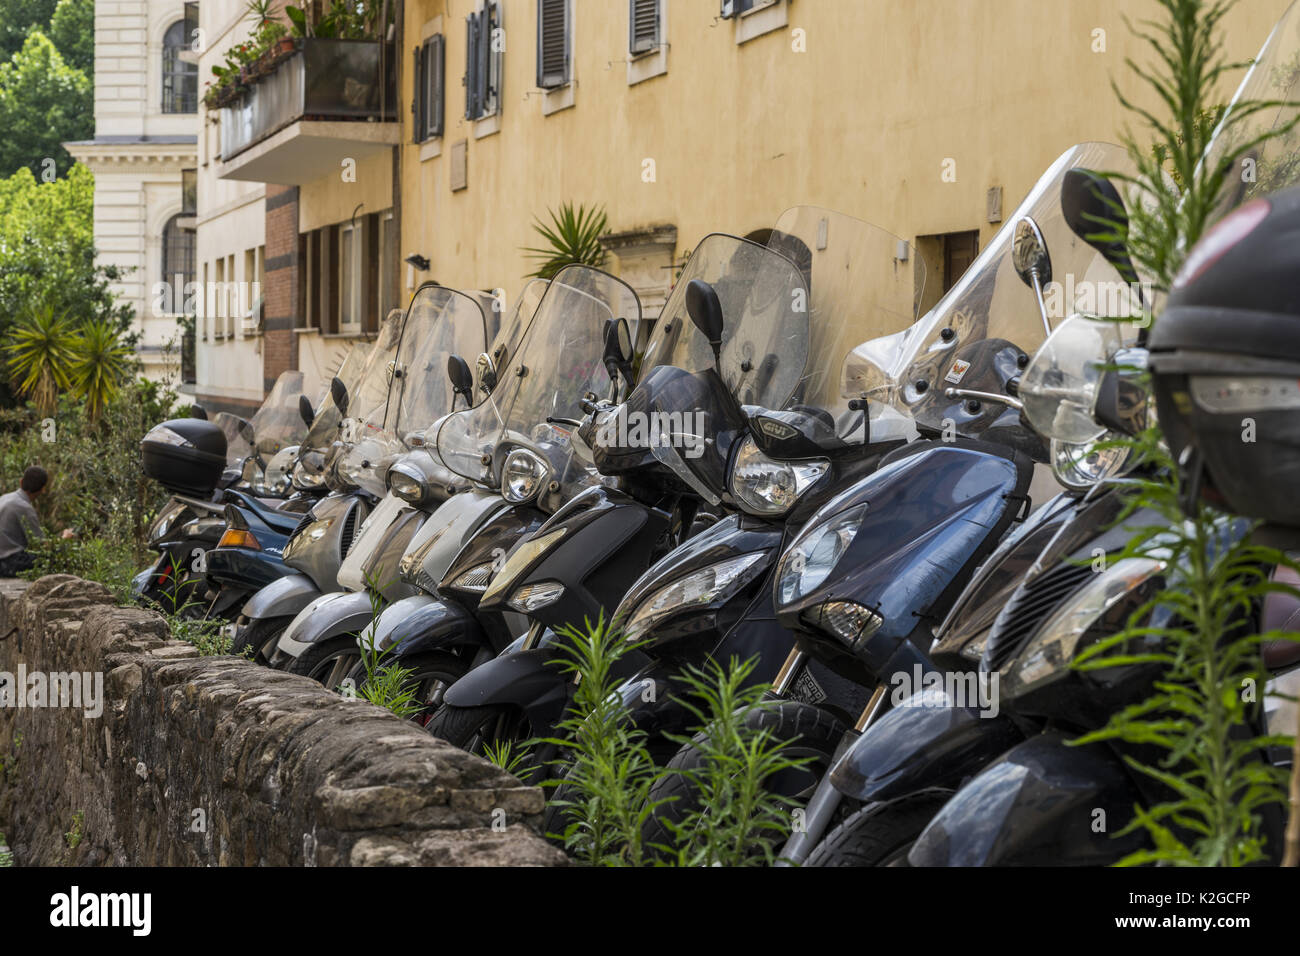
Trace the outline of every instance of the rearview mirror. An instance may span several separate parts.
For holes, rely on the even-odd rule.
[[[467,403],[472,401],[473,375],[465,359],[458,355],[453,355],[448,356],[447,365],[447,373],[452,385],[453,392],[466,398]]]
[[[1051,281],[1051,263],[1045,240],[1036,222],[1028,216],[1021,218],[1016,224],[1014,231],[1012,257],[1014,267],[1021,279],[1029,286],[1038,289]]]
[[[299,414],[304,423],[309,427],[312,425],[315,415],[310,399],[305,395],[300,395],[298,405]]]
[[[339,410],[340,416],[346,416],[347,412],[349,399],[347,390],[341,379],[336,376],[332,378],[330,386],[330,394],[334,403]]]
[[[204,420],[208,420],[208,413],[203,405],[195,403],[191,405],[190,414],[192,418]]]
[[[687,311],[693,323],[706,338],[712,348],[716,363],[719,358],[724,322],[721,304],[717,293],[712,285],[702,279],[692,279],[688,284],[685,295]]]
[[[1115,185],[1107,178],[1089,170],[1075,168],[1066,172],[1061,186],[1061,204],[1063,216],[1068,227],[1116,268],[1126,282],[1135,283],[1139,280],[1125,244],[1118,236],[1127,235],[1128,219],[1123,199]]]
[[[476,371],[481,390],[486,394],[490,394],[497,384],[497,373],[496,366],[492,358],[487,352],[479,354],[476,360]]]
[[[615,379],[617,373],[621,372],[627,382],[631,385],[631,363],[633,356],[633,347],[628,323],[624,317],[606,321],[603,360],[611,380]]]

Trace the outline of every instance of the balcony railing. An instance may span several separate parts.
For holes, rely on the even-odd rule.
[[[298,120],[351,121],[396,121],[393,44],[387,44],[383,83],[381,79],[381,44],[377,41],[310,38],[303,38],[298,52],[278,64],[272,73],[253,82],[239,100],[220,110],[220,152],[223,163]]]

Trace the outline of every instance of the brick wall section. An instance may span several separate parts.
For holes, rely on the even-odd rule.
[[[298,277],[298,187],[267,184],[266,188],[264,321],[263,364],[264,387],[268,392],[281,372],[298,368],[295,327],[299,326]]]
[[[68,575],[50,575],[32,584],[0,580],[0,673],[102,672],[103,716],[87,717],[83,709],[0,706],[0,827],[18,865],[563,865],[566,857],[534,832],[544,805],[541,791],[366,702],[345,700],[308,680],[229,657],[198,657],[192,645],[170,639],[166,621],[154,612],[113,606],[106,588]],[[80,828],[77,846],[64,835]]]

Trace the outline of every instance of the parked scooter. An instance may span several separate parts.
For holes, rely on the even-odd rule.
[[[429,427],[451,411],[458,399],[467,405],[476,385],[468,374],[462,381],[449,382],[444,374],[451,356],[481,353],[486,347],[487,314],[495,311],[491,296],[466,294],[430,283],[418,290],[408,310],[396,356],[383,431],[370,437],[367,448],[352,450],[338,471],[346,477],[350,470],[370,483],[385,482],[388,490],[363,523],[339,568],[332,590],[314,597],[289,621],[276,641],[270,664],[337,686],[356,664],[355,634],[373,616],[370,587],[376,588],[382,601],[405,596],[404,586],[396,577],[396,564],[411,537],[438,504],[468,486],[444,467],[430,441]],[[434,493],[414,504],[396,492],[409,483],[428,486]],[[298,582],[292,599],[300,601],[306,582]]]
[[[210,594],[206,578],[206,553],[223,539],[232,519],[245,527],[259,529],[277,563],[279,551],[311,500],[263,497],[262,468],[255,463],[296,445],[308,426],[304,417],[310,405],[302,394],[300,373],[284,373],[251,421],[218,414],[213,421],[198,417],[168,421],[152,429],[141,442],[144,472],[174,493],[172,499],[164,506],[149,531],[149,545],[160,553],[153,565],[136,576],[132,586],[133,597],[140,603],[195,617],[226,617],[229,607]]]
[[[442,688],[465,669],[458,660],[474,643],[478,631],[470,628],[460,649],[438,646],[437,631],[459,627],[443,604],[458,604],[472,616],[483,589],[471,586],[439,594],[438,587],[455,560],[471,569],[486,562],[490,566],[525,533],[538,527],[545,516],[534,507],[511,505],[496,487],[456,475],[466,489],[446,499],[412,537],[396,567],[400,582],[414,592],[387,605],[376,619],[360,629],[359,643],[381,649],[415,640],[401,652],[401,666],[410,670],[418,699],[436,706]],[[458,355],[452,359],[447,372],[478,383],[476,396],[487,402],[500,380],[505,388],[510,368],[523,360],[522,343],[548,286],[547,280],[533,279],[522,290],[489,351],[477,357],[472,374]],[[478,622],[484,629],[488,643],[503,646],[527,630],[527,619],[514,613],[489,616]],[[394,493],[416,505],[433,499],[438,490],[409,474],[395,477]],[[359,660],[349,677],[352,687],[360,687],[367,675],[364,661]],[[441,421],[428,431],[430,442],[436,444]],[[473,575],[466,583],[473,585],[476,579]]]
[[[538,641],[547,628],[609,612],[628,585],[672,539],[682,522],[672,522],[679,495],[656,485],[603,480],[593,467],[590,446],[580,427],[592,409],[609,408],[632,382],[638,343],[646,338],[635,293],[618,279],[588,266],[570,266],[556,275],[542,299],[513,364],[492,396],[477,408],[451,416],[439,430],[438,451],[449,467],[482,486],[499,486],[504,505],[487,513],[479,527],[454,532],[465,541],[436,586],[439,600],[393,606],[377,623],[375,640],[398,665],[415,668],[422,698],[430,712],[440,703],[443,688],[474,664],[486,661],[528,631],[518,643]],[[455,715],[457,722],[441,733],[469,737],[494,735],[517,715],[489,704]],[[538,565],[548,568],[546,580],[533,582],[531,574]]]
[[[882,449],[903,443],[907,434],[879,435],[881,445],[862,447],[865,409],[842,407],[834,395],[838,382],[828,374],[860,334],[896,329],[911,320],[912,276],[894,265],[898,239],[825,209],[799,208],[783,216],[768,248],[720,234],[707,237],[694,252],[665,308],[643,363],[656,364],[621,408],[597,413],[583,429],[603,473],[671,484],[702,503],[693,534],[630,586],[617,613],[633,636],[654,636],[653,651],[629,655],[622,663],[638,701],[653,695],[665,711],[648,716],[647,726],[661,734],[687,719],[684,709],[671,706],[669,693],[641,694],[647,680],[666,683],[685,660],[699,661],[728,634],[751,647],[770,639],[785,640],[775,661],[784,656],[790,635],[772,633],[770,615],[741,634],[733,629],[772,566],[785,522],[827,487],[873,467]],[[550,733],[572,699],[573,683],[552,663],[563,653],[548,637],[509,651],[454,685],[430,728],[461,746],[481,746],[488,738],[451,732],[472,722],[456,718],[460,707],[516,714],[515,725]],[[491,588],[505,596],[553,578],[550,560],[531,568],[501,569]],[[633,441],[632,429],[655,421],[673,425],[669,441]],[[668,740],[658,735],[654,745],[667,756]],[[741,513],[716,521],[724,509]],[[880,294],[862,297],[874,285]]]

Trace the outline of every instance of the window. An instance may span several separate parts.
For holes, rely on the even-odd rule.
[[[445,88],[444,78],[445,68],[445,39],[439,34],[429,38],[416,51],[415,77],[416,87],[412,109],[415,119],[415,142],[420,143],[443,135]]]
[[[943,238],[944,265],[943,270],[943,289],[945,293],[954,286],[977,256],[979,232],[977,230],[968,232],[945,234]]]
[[[197,169],[182,169],[182,214],[194,215],[197,209]]]
[[[182,228],[181,220],[187,216],[183,213],[172,217],[164,227],[162,235],[162,280],[171,285],[173,290],[173,302],[183,302],[186,286],[194,281],[195,273],[195,233],[192,228]]]
[[[162,77],[162,112],[167,113],[195,113],[197,109],[197,65],[180,59],[180,54],[190,48],[186,32],[186,21],[178,20],[167,29],[163,42]]]
[[[661,0],[629,0],[629,51],[632,57],[652,52],[661,45]]]
[[[466,92],[465,119],[476,120],[499,113],[501,100],[502,54],[500,4],[493,2],[484,4],[479,11],[467,17],[467,63],[464,81]]]
[[[537,0],[538,19],[537,38],[537,86],[543,89],[553,89],[567,85],[571,79],[570,25],[568,0]]]
[[[362,227],[349,224],[340,227],[339,265],[339,313],[338,332],[358,331],[361,325],[362,305],[362,264],[364,240]]]

